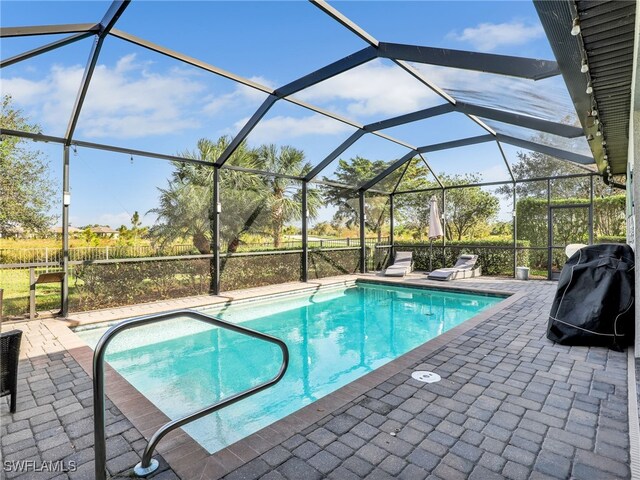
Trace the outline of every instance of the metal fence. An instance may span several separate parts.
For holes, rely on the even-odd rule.
[[[170,256],[196,254],[199,252],[191,245],[173,245],[166,247],[159,247],[146,245],[138,246],[100,246],[74,247],[69,249],[69,261],[81,261],[104,260],[126,258]],[[55,263],[61,263],[63,256],[63,248],[42,247],[21,249],[15,248],[0,248],[0,264]]]
[[[196,255],[201,253],[191,244],[177,244],[166,246],[138,245],[134,246],[97,246],[73,247],[69,249],[69,261],[85,261],[172,256]],[[0,248],[0,269],[7,265],[46,263],[61,263],[63,256],[63,248],[43,247],[37,248]],[[241,243],[237,250],[239,252],[249,252],[269,250],[289,250],[302,248],[302,240],[288,240],[275,247],[273,242],[259,242]],[[313,237],[308,240],[308,249],[327,248],[360,247],[360,238],[330,238],[326,239]],[[390,242],[388,236],[370,237],[365,239],[365,244],[373,247],[377,244],[386,245]],[[221,245],[221,252],[228,252],[228,244],[224,241]]]
[[[145,246],[79,247],[69,249],[69,264],[70,306],[72,311],[81,311],[163,299],[205,294],[210,291],[212,254],[200,254],[192,245],[174,245],[168,248]],[[220,254],[223,260],[220,272],[222,286],[225,291],[294,281],[298,281],[302,274],[302,241],[288,241],[275,248],[273,242],[243,243],[237,252]],[[39,274],[61,270],[62,249],[44,248],[0,249],[0,285],[10,286],[10,294],[4,298],[4,314],[8,316],[22,316],[28,312],[30,284],[30,278]],[[321,239],[316,237],[308,241],[310,259],[309,276],[315,278],[359,272],[360,238]],[[59,308],[61,298],[58,284],[37,285],[37,310],[50,310]],[[375,268],[371,253],[390,242],[388,236],[365,237],[369,269]]]

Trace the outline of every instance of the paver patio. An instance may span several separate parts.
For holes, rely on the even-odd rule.
[[[464,287],[524,292],[516,301],[416,362],[333,412],[327,411],[321,419],[272,448],[255,457],[227,475],[228,479],[401,478],[411,479],[500,478],[523,479],[531,478],[630,479],[630,455],[627,395],[627,353],[600,348],[568,347],[553,344],[545,338],[546,320],[555,289],[555,282],[484,279],[454,283]],[[25,331],[20,368],[18,411],[11,416],[4,398],[1,406],[3,462],[24,460],[77,462],[77,472],[4,472],[7,478],[93,478],[92,388],[89,375],[55,337],[54,319],[16,325]],[[127,478],[146,443],[137,429],[112,403],[108,402],[107,425],[107,467],[117,477]],[[417,382],[409,376],[414,369],[427,369],[441,374],[442,381],[430,385]],[[170,479],[178,476],[163,461],[161,471],[152,478]],[[211,478],[216,469],[194,469],[191,478]],[[214,455],[206,464],[220,463]]]

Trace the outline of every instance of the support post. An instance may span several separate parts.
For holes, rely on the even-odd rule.
[[[552,229],[552,221],[551,198],[551,183],[550,179],[547,179],[547,198],[548,216],[547,220],[548,224],[548,247],[547,251],[548,257],[547,261],[548,273],[548,279],[551,280],[552,278],[552,263],[553,251],[552,244],[553,240]]]
[[[29,267],[29,276],[30,280],[29,283],[30,287],[29,298],[29,319],[32,320],[36,317],[36,300],[35,296],[36,282],[35,267]]]
[[[308,182],[303,180],[302,187],[302,260],[301,269],[302,267],[301,278],[303,282],[308,282]]]
[[[389,242],[390,246],[389,251],[389,261],[394,257],[394,219],[394,194],[389,195],[390,215],[390,223]]]
[[[220,167],[216,166],[215,165],[213,175],[213,219],[212,232],[213,254],[211,270],[212,279],[211,284],[211,293],[218,296],[220,293],[220,220],[221,210],[219,184]]]
[[[446,209],[446,190],[443,186],[442,193],[442,209],[441,216],[443,232],[442,240],[442,244],[443,248],[442,247],[443,266],[446,267]]]
[[[70,156],[70,147],[64,144],[63,151],[63,176],[62,229],[62,267],[64,275],[62,279],[61,294],[61,303],[62,307],[61,312],[62,317],[67,317],[69,312],[69,280],[69,219],[70,197],[70,179],[69,174]]]
[[[513,205],[512,218],[513,224],[512,228],[513,238],[513,244],[514,254],[513,265],[513,269],[514,279],[516,276],[518,259],[517,236],[517,222],[516,207],[517,203],[516,182],[513,182]]]
[[[366,251],[365,224],[366,220],[365,215],[365,193],[363,190],[359,190],[359,216],[360,238],[360,273],[366,273]]]
[[[589,178],[590,182],[590,192],[589,215],[589,221],[588,219],[589,226],[589,230],[588,235],[589,245],[592,245],[594,242],[594,179],[592,174]]]

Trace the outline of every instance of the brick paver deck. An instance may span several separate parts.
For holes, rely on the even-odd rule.
[[[227,475],[225,479],[333,479],[382,478],[417,479],[570,478],[590,480],[623,479],[630,477],[627,399],[627,353],[598,348],[556,346],[545,338],[546,321],[556,283],[540,281],[522,282],[486,279],[454,283],[459,286],[525,292],[514,303],[380,384],[306,428]],[[20,375],[20,394],[17,414],[11,415],[3,398],[1,409],[3,461],[36,460],[77,461],[78,471],[66,473],[33,473],[5,472],[7,478],[93,478],[91,383],[88,374],[57,340],[45,321],[18,325],[25,330]],[[141,434],[117,408],[108,402],[108,467],[112,475],[128,476],[145,444]],[[410,374],[415,369],[433,370],[443,377],[439,383],[423,384],[411,379]],[[169,479],[177,476],[165,463],[156,478]]]
[[[60,344],[48,324],[57,320],[36,321],[14,325],[24,331],[21,348],[17,409],[16,413],[10,414],[5,396],[1,402],[1,424],[2,478],[13,479],[94,479],[92,383],[86,372]],[[130,478],[128,473],[139,460],[138,452],[142,451],[146,443],[142,436],[107,398],[106,402],[107,464],[108,471],[115,478]],[[176,479],[176,475],[162,461],[161,470],[154,478],[165,480]],[[3,331],[9,330],[10,325],[3,325]]]

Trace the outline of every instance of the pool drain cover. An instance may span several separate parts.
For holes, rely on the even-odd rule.
[[[426,383],[435,383],[441,380],[441,376],[433,372],[425,371],[416,371],[411,374],[413,379]]]

